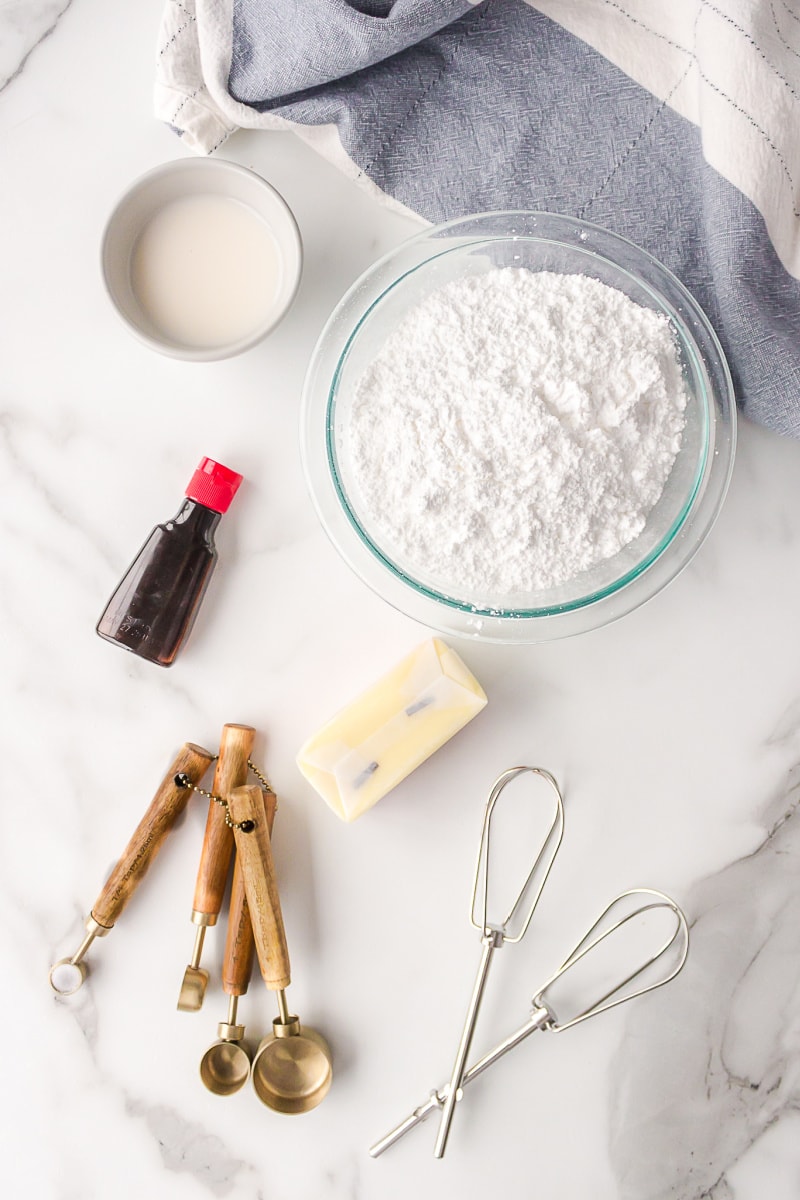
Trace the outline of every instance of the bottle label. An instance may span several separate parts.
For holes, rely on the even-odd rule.
[[[151,631],[151,625],[129,614],[125,614],[119,626],[119,632],[126,635],[127,638],[140,641],[144,641],[149,635]]]

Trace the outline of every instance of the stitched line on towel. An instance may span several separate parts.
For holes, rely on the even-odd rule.
[[[770,0],[770,9],[778,38],[786,49],[797,58],[800,59],[800,53],[792,47],[784,37],[779,25],[772,0]]]
[[[648,26],[613,0],[604,0],[607,6],[614,9],[633,23],[655,37],[688,56],[694,62],[701,80],[724,100],[748,122],[762,137],[777,159],[790,185],[792,200],[792,212],[795,217],[800,217],[800,212],[794,199],[796,191],[795,181],[784,156],[766,132],[747,111],[738,104],[725,92],[706,76],[695,53]]]
[[[466,37],[483,21],[488,12],[489,0],[485,3],[476,21],[468,23],[455,45],[449,59],[445,60],[436,75],[418,96],[406,113],[380,146],[375,154],[359,173],[360,176],[368,172],[382,157],[386,151],[411,118],[416,110],[431,93],[440,82],[448,68],[452,66]]]
[[[795,20],[800,24],[800,17],[794,13],[785,0],[781,0],[781,3],[786,12]]]
[[[189,19],[175,31],[173,35],[159,52],[158,58],[164,55],[176,40],[192,23],[196,21],[196,17],[190,14],[189,15]],[[181,11],[186,11],[182,9]]]
[[[190,21],[196,21],[196,15],[188,10],[179,0],[172,0],[173,5],[179,9]]]
[[[171,123],[173,124],[185,106],[199,94],[203,87],[201,84],[195,91],[190,94],[187,94],[180,103],[174,113]]]
[[[650,117],[635,136],[631,140],[621,155],[615,159],[614,164],[599,186],[577,212],[578,219],[584,219],[588,210],[603,192],[621,167],[622,167],[643,137],[644,137],[667,106],[675,93],[688,76],[693,64],[690,61],[667,95],[657,106]]]
[[[752,36],[740,25],[729,16],[707,0],[700,0],[703,7],[716,14],[738,32],[755,50],[776,77],[780,79],[795,100],[800,100],[800,96],[789,81],[785,77],[770,61],[767,56]]]

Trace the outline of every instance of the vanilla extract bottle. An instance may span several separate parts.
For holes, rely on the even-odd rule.
[[[100,636],[151,662],[167,667],[171,665],[190,632],[217,561],[215,532],[222,515],[226,512],[242,480],[242,476],[209,458],[203,458],[189,483],[180,509],[171,520],[154,528],[112,595],[96,627]]]

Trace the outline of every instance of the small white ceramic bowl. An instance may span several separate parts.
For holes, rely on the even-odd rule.
[[[278,192],[254,172],[224,159],[181,159],[159,166],[138,179],[120,199],[107,222],[102,241],[101,261],[104,280],[112,302],[131,332],[150,348],[166,355],[192,361],[213,361],[237,355],[255,345],[277,325],[291,305],[299,284],[302,268],[302,242],[293,214]],[[132,265],[140,237],[156,216],[176,201],[205,196],[226,198],[243,204],[266,226],[276,249],[278,280],[271,298],[242,335],[212,343],[204,339],[181,339],[170,334],[157,322],[137,292],[132,275]]]

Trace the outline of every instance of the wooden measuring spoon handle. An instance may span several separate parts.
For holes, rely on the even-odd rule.
[[[247,992],[252,972],[254,952],[254,938],[245,889],[240,857],[237,853],[234,861],[233,878],[222,970],[222,984],[224,992],[230,996],[241,996]],[[271,835],[276,805],[276,799],[273,793],[267,793],[265,797],[268,828]]]
[[[276,880],[267,819],[262,791],[257,785],[234,789],[229,798],[230,815],[233,821],[237,855],[241,859],[243,877],[261,972],[267,987],[271,990],[282,990],[291,983],[289,959]],[[236,827],[246,822],[254,823],[248,833]]]
[[[176,783],[176,776],[185,775],[191,783],[199,783],[214,758],[214,754],[197,745],[187,743],[182,748],[166,773],[151,803],[106,882],[91,911],[92,918],[102,927],[111,928],[126,906],[178,817],[184,810],[192,793],[190,788]]]
[[[232,831],[226,823],[226,807],[210,800],[207,820],[195,887],[192,912],[212,919],[203,923],[214,924],[221,909],[234,845]],[[226,724],[222,730],[218,760],[211,789],[214,794],[226,798],[234,788],[246,783],[248,766],[256,731],[250,725]]]

